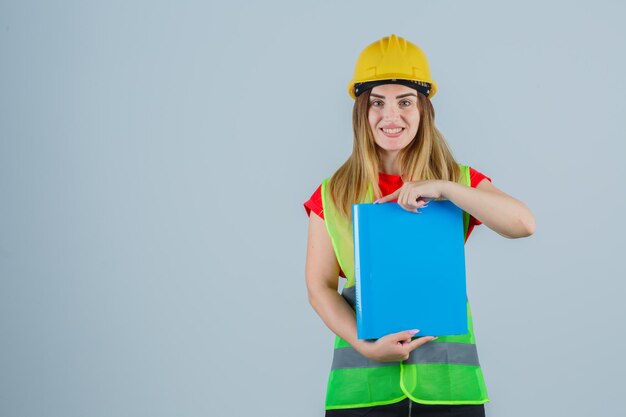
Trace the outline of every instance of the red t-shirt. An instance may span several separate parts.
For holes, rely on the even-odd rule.
[[[394,192],[404,184],[400,176],[401,175],[395,175],[383,173],[379,173],[379,186],[384,197],[385,196]],[[311,210],[323,219],[321,191],[321,184],[311,196],[309,200],[304,203],[304,207],[308,216],[310,216]],[[479,183],[484,179],[491,181],[491,179],[482,173],[470,167],[470,179],[471,187],[476,188]],[[466,239],[466,241],[475,226],[483,223],[481,222],[470,215],[470,219]],[[340,271],[340,276],[345,277],[342,270]]]

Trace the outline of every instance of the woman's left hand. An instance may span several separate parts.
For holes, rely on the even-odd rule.
[[[420,208],[427,207],[428,202],[434,199],[442,197],[442,191],[446,181],[442,180],[424,180],[420,181],[405,182],[400,188],[393,193],[376,200],[374,204],[384,203],[396,199],[399,205],[406,210],[411,212],[418,213]]]

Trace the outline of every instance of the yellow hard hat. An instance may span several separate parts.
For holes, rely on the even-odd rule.
[[[432,80],[428,62],[424,52],[416,45],[398,36],[392,34],[369,45],[361,52],[355,65],[354,75],[348,86],[349,95],[354,99],[364,91],[376,85],[387,83],[403,84],[416,89],[432,99],[437,90],[437,84]]]

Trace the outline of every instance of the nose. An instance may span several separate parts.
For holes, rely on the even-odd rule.
[[[384,106],[383,111],[383,118],[387,120],[394,120],[397,118],[399,110],[395,107],[397,106],[387,105],[389,106]]]

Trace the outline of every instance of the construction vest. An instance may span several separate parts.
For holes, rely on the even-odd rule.
[[[442,336],[413,350],[407,360],[390,362],[375,361],[363,356],[346,341],[338,336],[335,337],[333,360],[328,380],[325,409],[334,409],[363,407],[395,403],[407,397],[416,402],[427,404],[482,404],[489,401],[476,349],[470,307],[467,301],[468,333],[462,335]],[[326,178],[321,185],[322,202],[325,223],[339,264],[347,279],[341,294],[354,310],[355,302],[354,256],[352,224],[338,212],[332,201],[327,185],[330,178]],[[470,186],[469,166],[459,164],[461,171],[460,183]],[[469,214],[463,210],[464,233],[467,237]],[[368,203],[374,201],[371,185],[363,202]]]

